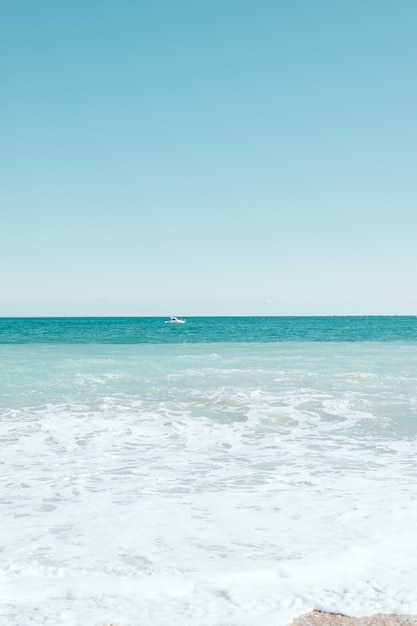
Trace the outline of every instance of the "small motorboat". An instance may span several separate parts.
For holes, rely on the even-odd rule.
[[[173,316],[171,316],[169,321],[168,319],[165,323],[180,323],[182,324],[186,322],[186,320]]]

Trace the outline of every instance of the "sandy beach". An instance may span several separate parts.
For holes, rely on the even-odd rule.
[[[344,615],[334,614],[316,611],[313,611],[294,620],[291,626],[396,626],[417,625],[417,615],[401,615],[379,614],[361,617],[349,617]]]

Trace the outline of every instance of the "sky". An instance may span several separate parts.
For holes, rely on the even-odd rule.
[[[417,4],[416,0],[89,0],[0,0],[0,268],[0,316],[143,315],[306,315],[417,314]]]

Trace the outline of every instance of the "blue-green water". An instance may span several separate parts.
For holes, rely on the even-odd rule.
[[[0,343],[82,343],[125,344],[148,343],[152,344],[228,342],[253,343],[299,341],[310,342],[405,341],[417,341],[417,316],[330,316],[328,317],[200,317],[188,318],[185,324],[165,323],[167,319],[158,317],[114,318],[0,318]]]
[[[172,324],[164,318],[0,318],[0,615],[9,626],[32,624],[77,626],[81,624],[183,625],[220,624],[282,626],[295,616],[319,607],[342,613],[417,612],[417,464],[417,317],[188,317],[185,324]]]

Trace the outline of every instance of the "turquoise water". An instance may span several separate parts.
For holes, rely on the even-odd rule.
[[[353,317],[334,316],[332,317],[202,317],[188,318],[185,324],[177,324],[165,323],[165,318],[150,317],[126,318],[0,318],[0,343],[109,343],[124,344],[148,343],[152,344],[161,343],[262,342],[313,341],[347,342],[354,341],[417,341],[417,316],[375,316]]]
[[[417,468],[415,457],[417,438],[417,317],[341,317],[197,318],[176,325],[163,318],[88,318],[0,319],[0,527],[0,618],[10,626],[33,624],[77,626],[81,624],[128,624],[132,626],[288,625],[295,616],[316,608],[360,615],[389,612],[417,613]]]

